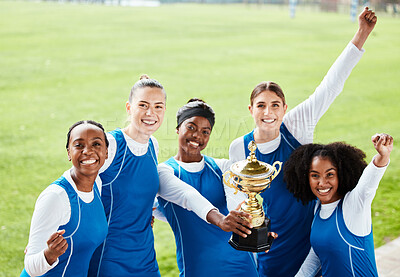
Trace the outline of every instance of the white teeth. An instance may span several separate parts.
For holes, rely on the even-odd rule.
[[[151,120],[142,120],[143,123],[150,125],[154,125],[156,122],[157,121]]]
[[[323,190],[319,190],[320,193],[326,193],[331,189],[329,188]]]
[[[266,123],[271,123],[275,121],[275,119],[271,119],[269,120],[265,119],[261,120]]]
[[[189,141],[189,144],[194,145],[192,146],[198,147],[199,145],[199,143],[193,141]]]
[[[96,160],[94,159],[90,159],[92,160],[86,160],[80,162],[83,164],[92,164],[96,162]]]

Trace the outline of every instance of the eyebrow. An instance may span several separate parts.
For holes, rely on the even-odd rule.
[[[100,139],[98,140],[103,140],[103,138],[99,137],[93,137],[95,138],[91,138],[91,140],[95,140]],[[72,141],[74,142],[84,140],[86,139],[83,138],[78,138],[74,140]]]
[[[152,104],[149,102],[144,100],[140,100],[139,103],[141,103]],[[165,102],[160,101],[158,102],[153,103],[155,104],[160,104],[165,105]]]
[[[278,100],[273,100],[275,101],[271,101],[271,103],[277,103],[282,104],[282,102]],[[256,102],[256,104],[264,104],[267,102],[263,101],[260,101]]]
[[[332,170],[333,170],[337,171],[336,170],[335,168],[331,168],[329,169],[328,169],[324,172],[328,172]],[[314,170],[310,170],[310,173],[314,172],[315,173],[319,173],[319,172]]]
[[[190,122],[186,122],[194,125],[197,127],[198,127],[198,125],[191,121],[188,121]],[[210,129],[211,131],[211,128],[209,127],[204,127],[201,129]]]

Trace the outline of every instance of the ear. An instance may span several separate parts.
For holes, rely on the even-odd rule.
[[[179,128],[176,128],[175,131],[178,135],[179,133]]]
[[[251,115],[253,115],[253,110],[252,105],[248,105],[248,109],[249,109]]]
[[[286,114],[287,108],[288,107],[286,103],[283,107],[284,111],[285,115]]]
[[[108,147],[106,147],[106,154],[105,159],[108,159]]]
[[[131,105],[128,100],[126,103],[126,111],[130,116],[131,112],[130,114],[131,107]]]
[[[69,148],[67,148],[67,151],[68,161],[71,161],[71,157]]]

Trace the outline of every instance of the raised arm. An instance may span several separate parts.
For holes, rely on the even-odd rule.
[[[358,182],[357,186],[345,196],[343,204],[343,214],[345,223],[348,229],[354,234],[360,236],[368,235],[371,231],[371,205],[377,189],[389,162],[390,153],[393,148],[393,139],[390,135],[384,134],[375,134],[371,139],[378,154],[374,157],[372,162],[364,169],[363,173]]]
[[[364,10],[363,11],[359,16],[358,20],[359,24],[359,28],[351,41],[357,48],[361,50],[370,33],[371,33],[375,26],[377,21],[377,17],[376,17],[374,12],[367,7],[366,6]]]
[[[375,26],[377,19],[374,12],[366,8],[359,16],[359,27],[353,38],[331,67],[321,83],[310,97],[287,113],[284,118],[283,121],[288,129],[301,144],[311,143],[313,140],[314,130],[317,123],[343,89],[344,85],[352,70],[361,58],[364,51],[362,47],[371,32]]]

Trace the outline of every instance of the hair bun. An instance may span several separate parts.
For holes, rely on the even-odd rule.
[[[187,103],[195,102],[198,101],[204,103],[206,102],[201,99],[197,98],[191,98]]]
[[[143,74],[141,75],[139,80],[146,79],[151,79],[147,74]]]

